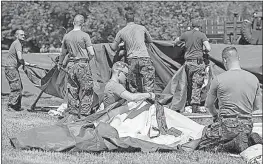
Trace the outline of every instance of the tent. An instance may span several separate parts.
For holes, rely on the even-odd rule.
[[[175,46],[174,47],[170,41],[155,41],[148,45],[148,51],[153,61],[153,64],[156,70],[156,81],[155,92],[171,96],[165,96],[166,98],[162,104],[176,111],[183,111],[187,100],[187,81],[184,69],[184,60],[183,56],[184,52],[184,47],[179,45]],[[95,86],[94,89],[101,102],[101,100],[103,93],[103,87],[110,77],[110,70],[113,64],[113,62],[118,56],[111,49],[108,43],[94,44],[95,56],[90,63],[91,65]],[[37,71],[32,71],[33,68],[25,68],[28,77],[34,84],[38,83],[38,87],[46,93],[63,99],[66,93],[65,88],[67,72],[63,70],[58,71],[55,65],[45,76],[40,79],[41,75],[38,75]],[[241,58],[241,64],[242,68],[254,74],[259,80],[262,85],[262,47],[255,45],[235,45]],[[209,67],[210,65],[208,84],[203,88],[201,96],[203,101],[205,100],[207,92],[209,88],[209,83],[212,77],[225,71],[221,59],[221,53],[223,49],[230,45],[216,44],[212,44],[212,50],[209,54]]]
[[[177,144],[182,144],[194,139],[200,138],[204,127],[175,111],[183,111],[187,97],[187,85],[182,56],[183,48],[179,46],[172,47],[171,42],[161,41],[156,41],[149,45],[148,49],[156,70],[156,89],[159,93],[155,102],[140,102],[135,104],[126,104],[125,102],[118,102],[81,120],[71,123],[61,121],[54,125],[42,127],[33,128],[20,133],[10,139],[11,143],[15,148],[24,149],[39,149],[49,151],[85,151],[89,152],[112,151],[134,151],[138,150],[145,151],[177,151]],[[96,54],[91,64],[96,85],[95,91],[97,95],[102,95],[103,84],[109,80],[110,76],[110,69],[113,63],[115,53],[110,50],[109,44],[98,44],[94,46]],[[262,53],[261,46],[236,46],[240,54],[242,68],[256,75],[262,85]],[[62,70],[58,71],[55,65],[39,82],[35,79],[36,83],[40,83],[39,87],[48,94],[63,98],[66,92],[64,87],[65,83],[66,72]],[[209,58],[210,73],[211,77],[225,71],[220,60],[220,54],[226,45],[213,45]],[[128,105],[129,112],[113,117],[108,123],[98,122],[102,117],[115,110],[126,107]],[[204,98],[209,86],[209,84],[203,88],[202,94]],[[38,76],[31,71],[31,80]]]

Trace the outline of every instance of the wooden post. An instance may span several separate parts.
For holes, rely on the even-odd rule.
[[[224,20],[224,43],[227,44],[227,35],[226,24],[226,20]]]
[[[233,38],[234,36],[233,40],[233,43],[236,44],[237,44],[237,19],[238,13],[234,13],[234,27],[233,31],[234,35]]]

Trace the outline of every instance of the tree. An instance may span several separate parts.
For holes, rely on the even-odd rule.
[[[65,32],[65,28],[69,32],[73,27],[72,23],[73,19],[76,14],[82,14],[87,18],[83,30],[90,34],[93,43],[103,43],[112,42],[118,31],[125,26],[124,14],[125,12],[124,8],[128,6],[133,7],[136,14],[136,23],[144,25],[149,31],[153,38],[157,40],[172,40],[181,34],[181,27],[185,27],[190,25],[192,19],[198,18],[203,19],[218,19],[219,17],[233,17],[233,11],[237,12],[242,18],[249,17],[255,9],[262,11],[262,2],[200,2],[164,1],[142,2],[138,1],[124,2],[119,1],[115,2],[96,1],[88,2],[77,2],[71,1],[63,2],[41,1],[26,1],[14,2],[2,2],[2,13],[1,17],[2,29],[2,48],[8,48],[11,43],[14,39],[14,29],[21,28],[25,30],[27,41],[27,46],[30,47],[32,52],[39,52],[40,47],[43,45],[48,45],[52,44],[56,47],[60,47],[62,38]]]

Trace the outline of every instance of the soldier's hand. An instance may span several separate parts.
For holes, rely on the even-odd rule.
[[[33,67],[38,65],[29,63],[29,66],[33,66]]]
[[[60,62],[57,66],[57,67],[59,71],[62,67],[62,64]]]
[[[215,122],[213,123],[218,122],[218,118],[219,120],[218,115],[214,115],[213,118],[213,122]]]
[[[126,43],[122,42],[117,46],[121,47],[125,45],[125,44]]]
[[[154,100],[155,100],[155,94],[151,92],[149,92],[151,96],[151,99]]]

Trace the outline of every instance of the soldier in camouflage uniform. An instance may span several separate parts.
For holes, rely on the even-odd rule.
[[[12,43],[8,52],[8,55],[6,59],[3,63],[5,67],[5,75],[9,84],[10,88],[10,92],[8,104],[7,103],[9,111],[13,110],[18,111],[24,110],[21,107],[22,93],[23,88],[22,83],[18,69],[21,65],[29,65],[34,66],[34,64],[30,64],[27,62],[25,62],[22,56],[23,49],[21,44],[25,39],[25,35],[23,30],[17,30],[15,34],[17,39]]]
[[[248,72],[241,69],[239,63],[239,57],[237,51],[235,47],[228,47],[223,50],[222,54],[223,62],[227,71],[219,75],[212,80],[211,85],[206,101],[206,106],[214,118],[214,122],[206,128],[204,129],[200,144],[199,145],[199,149],[204,150],[214,151],[215,152],[222,151],[234,153],[239,153],[246,149],[249,145],[248,141],[253,128],[252,115],[252,111],[261,109],[261,101],[262,97],[259,85],[258,79],[252,74]],[[219,110],[216,109],[214,102],[218,98]]]
[[[84,23],[84,17],[81,15],[77,15],[74,19],[73,26],[74,24],[74,29],[65,35],[63,39],[62,48],[62,53],[59,59],[59,70],[63,63],[67,63],[68,77],[67,83],[68,93],[67,97],[68,99],[68,110],[69,114],[76,116],[79,118],[91,114],[93,98],[93,81],[90,67],[89,63],[90,59],[90,55],[94,56],[94,52],[89,35],[81,30],[81,28]],[[63,61],[67,55],[67,62]]]
[[[129,8],[125,15],[125,18],[128,24],[116,34],[115,40],[111,46],[113,50],[117,50],[120,43],[123,41],[127,52],[127,62],[129,65],[129,74],[128,76],[129,90],[134,93],[137,92],[154,92],[155,74],[155,69],[152,61],[148,53],[147,48],[145,42],[152,43],[152,39],[149,33],[145,27],[134,23],[134,12]]]
[[[186,61],[185,64],[186,71],[187,75],[188,87],[188,96],[190,99],[190,105],[192,105],[192,109],[193,113],[196,113],[199,109],[199,107],[201,103],[201,88],[203,84],[204,80],[205,72],[205,65],[203,57],[203,47],[204,45],[206,51],[210,51],[211,49],[208,39],[205,34],[199,31],[200,25],[201,27],[201,22],[197,20],[193,20],[192,22],[193,30],[189,31],[187,31],[184,33],[174,41],[174,45],[175,44],[179,41],[181,41],[185,42],[186,52],[184,57]]]

